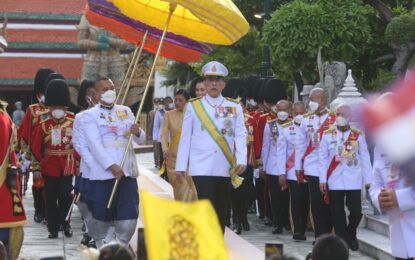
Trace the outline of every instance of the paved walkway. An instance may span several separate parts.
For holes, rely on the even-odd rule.
[[[51,240],[47,238],[48,233],[45,225],[35,223],[33,220],[34,209],[33,208],[33,197],[29,189],[23,199],[28,217],[28,223],[25,227],[25,237],[20,257],[24,259],[37,259],[41,257],[57,256],[61,256],[65,259],[72,260],[84,259],[82,252],[83,247],[79,243],[82,237],[81,227],[82,225],[78,209],[75,206],[72,216],[72,226],[74,233],[73,238],[65,238],[61,232],[59,235],[59,239]],[[312,233],[307,234],[308,241],[304,242],[293,242],[291,235],[287,232],[282,235],[272,235],[271,228],[264,225],[262,220],[258,219],[254,214],[250,214],[249,219],[251,226],[251,231],[241,233],[242,237],[252,244],[264,251],[265,243],[284,243],[284,252],[289,255],[297,257],[302,260],[312,248],[311,242],[313,241],[313,237]],[[138,156],[138,161],[140,165],[156,173],[159,171],[154,168],[153,157],[152,153],[147,153]],[[350,259],[355,260],[359,260],[374,259],[357,252],[352,252]]]

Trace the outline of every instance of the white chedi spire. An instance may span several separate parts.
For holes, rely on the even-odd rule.
[[[347,104],[353,107],[354,106],[363,104],[367,102],[362,96],[362,95],[357,88],[354,80],[352,75],[352,71],[350,68],[348,71],[348,75],[345,81],[344,86],[341,90],[336,99],[332,101],[330,105],[330,109],[331,111],[335,111],[338,105],[341,104]]]

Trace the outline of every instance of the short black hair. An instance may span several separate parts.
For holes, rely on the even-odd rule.
[[[190,86],[189,93],[191,98],[195,98],[196,96],[196,85],[200,83],[204,82],[204,78],[200,77],[196,77],[198,78],[193,79]]]
[[[167,96],[163,99],[163,103],[164,102],[168,100],[172,101],[173,103],[173,99],[169,96]]]
[[[191,99],[190,98],[190,96],[188,92],[184,89],[180,89],[176,91],[175,96],[180,95],[181,95],[187,100]]]
[[[314,247],[312,253],[312,259],[319,260],[349,260],[349,252],[348,247],[345,241],[336,235],[331,234],[327,234],[322,236],[317,239]]]
[[[93,88],[95,83],[94,81],[88,80],[83,80],[80,86],[78,94],[77,102],[78,106],[84,109],[88,108],[88,105],[85,99],[86,96],[88,92],[88,89]]]

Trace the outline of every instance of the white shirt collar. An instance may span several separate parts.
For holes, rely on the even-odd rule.
[[[212,97],[207,94],[206,96],[205,94],[205,98],[209,101],[208,102],[213,105],[218,105],[222,103],[223,99],[224,99],[222,95],[218,95],[220,96],[213,98],[215,97]]]

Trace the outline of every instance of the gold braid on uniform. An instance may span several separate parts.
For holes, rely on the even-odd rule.
[[[22,226],[20,226],[18,227],[10,228],[9,233],[9,243],[10,253],[11,259],[18,259],[22,245],[24,237],[24,231]]]

